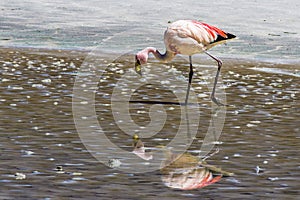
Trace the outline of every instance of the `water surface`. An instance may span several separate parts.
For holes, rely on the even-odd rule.
[[[219,182],[198,190],[184,191],[171,189],[163,184],[160,170],[144,173],[127,173],[111,168],[95,160],[82,143],[75,128],[72,112],[72,98],[74,81],[80,66],[87,53],[75,51],[51,51],[31,49],[1,49],[1,125],[1,168],[0,172],[1,198],[5,199],[48,198],[79,198],[92,199],[96,197],[103,199],[115,198],[126,199],[138,198],[149,199],[157,198],[168,199],[218,199],[222,198],[231,199],[275,198],[279,199],[294,198],[299,194],[298,185],[299,169],[299,127],[296,120],[299,116],[299,74],[297,65],[283,65],[225,60],[222,72],[223,83],[225,86],[228,107],[224,127],[217,146],[221,151],[205,160],[211,164],[236,174],[232,177],[223,177]],[[96,110],[99,122],[102,126],[108,138],[123,149],[132,151],[132,137],[123,133],[116,125],[109,106],[112,89],[119,75],[132,68],[134,59],[126,56],[119,58],[112,69],[106,72],[107,81],[101,82],[96,94]],[[198,95],[201,119],[196,137],[188,151],[195,156],[199,151],[211,117],[211,105],[208,88],[203,86],[203,75],[205,71],[213,73],[215,69],[212,63],[197,66],[193,85]],[[159,145],[166,145],[174,136],[180,124],[180,105],[162,105],[167,111],[168,117],[164,128],[155,136],[144,140],[145,146],[152,148]],[[151,99],[161,101],[172,101],[172,93],[164,88],[156,89],[157,85],[146,85],[136,92],[133,98],[143,100]],[[142,126],[146,126],[149,121],[148,109],[153,105],[141,104],[131,104],[132,118]],[[182,71],[187,77],[186,63],[179,62],[172,67]],[[25,174],[26,178],[22,180],[16,178],[15,173]],[[278,74],[278,70],[286,72]]]

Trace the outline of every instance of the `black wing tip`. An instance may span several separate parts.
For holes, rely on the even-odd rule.
[[[226,33],[227,37],[226,39],[231,39],[236,38],[236,36],[230,33]]]
[[[217,43],[222,41],[231,39],[236,38],[236,36],[230,33],[225,33],[227,37],[224,37],[220,35],[217,35],[217,36],[216,40],[211,43]]]

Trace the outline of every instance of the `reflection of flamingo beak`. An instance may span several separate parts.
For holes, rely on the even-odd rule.
[[[137,58],[135,64],[135,69],[136,73],[139,73],[137,74],[142,75],[141,70],[141,64],[139,60]]]
[[[133,139],[133,144],[134,148],[133,153],[139,157],[145,160],[149,160],[153,159],[153,157],[151,153],[150,152],[146,152],[145,149],[144,143],[142,142],[137,134],[134,134]]]

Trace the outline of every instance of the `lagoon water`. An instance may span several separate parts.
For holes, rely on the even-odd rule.
[[[76,1],[34,1],[5,0],[0,2],[1,11],[0,32],[0,140],[0,199],[201,199],[297,199],[299,192],[300,165],[298,152],[300,145],[299,115],[300,53],[300,2],[295,0],[281,1],[216,1],[202,2],[198,1],[165,3],[161,1]],[[214,116],[223,116],[214,107],[209,98],[211,81],[216,71],[215,63],[204,55],[194,56],[195,74],[192,87],[195,97],[187,107],[190,115],[187,119],[182,105],[178,104],[177,93],[185,94],[188,71],[186,57],[180,56],[169,64],[159,64],[153,60],[143,68],[143,78],[133,72],[134,52],[147,46],[154,46],[163,50],[162,36],[167,23],[178,19],[197,19],[217,26],[238,36],[239,38],[210,50],[212,54],[221,58],[224,64],[217,96],[228,105],[220,110],[227,116],[214,122]],[[183,123],[185,126],[182,143],[172,146],[175,151],[192,141],[186,148],[188,153],[198,158],[206,133],[215,130],[220,134],[206,162],[235,174],[233,176],[224,176],[217,182],[206,187],[191,190],[173,189],[165,181],[162,170],[157,167],[161,160],[154,156],[157,149],[170,144]],[[114,91],[121,88],[121,95],[130,96],[129,111],[131,119],[140,127],[129,133],[123,130],[129,127],[118,114],[122,109],[113,110],[114,103],[119,106],[119,100],[113,101]],[[139,159],[139,163],[131,161],[132,153],[133,133],[139,134],[147,148],[154,155],[152,160]],[[164,112],[168,118],[156,135],[149,135],[148,126],[152,122],[153,127],[158,127]],[[83,96],[73,96],[77,86],[81,89]],[[91,136],[93,144],[85,144],[85,135]],[[88,108],[94,108],[95,117],[87,115]],[[105,144],[100,140],[103,135],[111,141]],[[130,87],[141,84],[137,90],[131,92]],[[91,94],[96,95],[93,102],[87,96]],[[160,119],[152,118],[148,113],[154,113]],[[153,66],[162,71],[151,72]],[[100,132],[95,128],[97,124],[103,128]],[[116,155],[120,148],[126,153]],[[173,80],[180,84],[172,88]],[[139,166],[147,170],[141,173]],[[194,117],[200,115],[200,121]],[[84,123],[92,121],[96,124]]]

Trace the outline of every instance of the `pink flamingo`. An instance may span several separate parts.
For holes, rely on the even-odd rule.
[[[212,101],[218,105],[224,105],[215,98],[215,91],[218,79],[222,64],[221,60],[207,52],[207,50],[218,44],[223,43],[227,40],[235,38],[236,36],[232,34],[224,32],[224,31],[208,24],[193,20],[180,20],[170,24],[170,25],[165,32],[164,37],[164,41],[166,48],[166,52],[162,55],[155,47],[148,47],[141,51],[137,53],[135,59],[136,59],[135,68],[137,73],[141,74],[141,69],[140,65],[147,63],[149,53],[153,54],[157,60],[164,62],[170,61],[174,58],[176,54],[189,55],[190,68],[188,85],[186,94],[185,105],[187,105],[189,93],[193,75],[192,56],[193,54],[200,53],[204,52],[213,59],[217,61],[218,67],[214,82],[213,89],[211,95]]]

